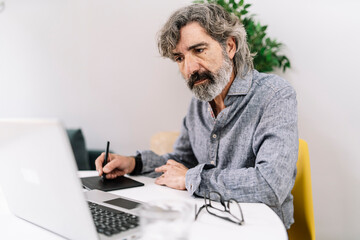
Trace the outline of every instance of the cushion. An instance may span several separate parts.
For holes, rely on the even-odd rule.
[[[90,170],[88,153],[86,147],[85,140],[82,132],[81,129],[67,129],[67,132],[74,154],[77,164],[79,170]]]

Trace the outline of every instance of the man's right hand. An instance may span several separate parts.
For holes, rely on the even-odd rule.
[[[96,170],[98,171],[100,177],[104,173],[106,174],[106,178],[109,179],[113,179],[120,176],[130,173],[134,170],[135,166],[135,158],[133,157],[121,156],[122,155],[113,154],[109,153],[108,160],[107,164],[106,164],[103,169],[103,164],[105,156],[105,155],[104,151],[95,161]]]

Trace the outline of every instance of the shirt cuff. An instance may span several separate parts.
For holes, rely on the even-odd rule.
[[[136,153],[138,154],[135,157],[134,155],[135,161],[135,166],[134,170],[129,174],[131,175],[137,175],[141,174],[143,166],[142,158],[140,153]]]
[[[141,174],[145,174],[149,176],[148,174],[153,174],[152,177],[156,177],[161,175],[161,173],[158,173],[154,172],[154,169],[162,165],[166,164],[167,159],[166,159],[161,156],[160,156],[149,150],[144,150],[146,151],[137,151],[137,155],[139,152],[141,155],[143,165]]]
[[[201,172],[202,172],[205,165],[206,164],[200,164],[195,167],[188,170],[185,176],[185,185],[188,192],[192,195],[194,195],[195,191],[196,191],[199,189],[201,181]]]

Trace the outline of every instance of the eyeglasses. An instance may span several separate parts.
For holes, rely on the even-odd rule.
[[[205,208],[210,214],[223,219],[234,223],[239,225],[243,225],[245,223],[242,210],[239,204],[236,200],[232,198],[226,201],[223,200],[223,198],[220,193],[213,191],[209,192],[204,195],[205,204],[199,208],[198,212],[197,210],[197,206],[195,206],[195,221],[201,211],[201,210]],[[212,204],[214,201],[219,202],[221,202],[220,203],[222,207],[216,207]],[[240,214],[239,215],[236,209],[237,208],[238,209]],[[236,215],[233,213],[237,213]]]

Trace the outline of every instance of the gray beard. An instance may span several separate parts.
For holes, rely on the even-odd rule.
[[[188,86],[190,89],[194,94],[197,99],[208,102],[212,100],[221,93],[228,83],[229,83],[231,75],[233,69],[233,65],[229,57],[225,54],[223,54],[224,58],[224,60],[223,64],[217,72],[212,74],[214,78],[212,82],[209,79],[205,82],[199,85],[195,85],[191,88],[188,84]]]

